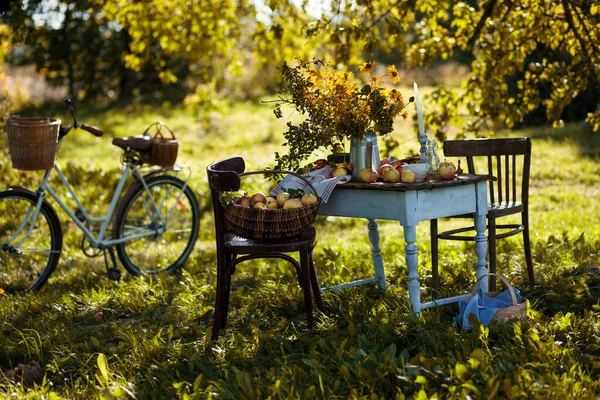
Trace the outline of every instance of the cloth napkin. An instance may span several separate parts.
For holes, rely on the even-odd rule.
[[[482,289],[480,287],[471,299],[459,301],[459,314],[454,317],[454,322],[468,330],[474,328],[469,321],[469,315],[473,314],[484,327],[487,327],[498,310],[502,308],[512,307],[512,302],[510,292],[508,289],[499,294],[498,296],[492,297],[485,296]],[[519,291],[514,288],[518,305],[523,301]]]
[[[311,173],[302,174],[314,187],[317,192],[317,195],[326,203],[336,185],[345,183],[351,180],[351,176],[349,175],[338,177],[332,177],[333,168],[327,165],[326,167],[309,172]],[[306,188],[307,185],[305,181],[298,177],[292,175],[288,175],[280,181],[270,194],[271,197],[275,197],[279,194],[290,188],[295,189],[302,189],[307,193],[311,192],[310,187]]]

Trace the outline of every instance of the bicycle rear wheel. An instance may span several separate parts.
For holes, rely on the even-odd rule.
[[[62,233],[59,221],[54,211],[48,204],[44,202],[35,221],[32,220],[36,210],[37,196],[32,193],[9,190],[0,193],[0,288],[8,292],[16,293],[36,290],[43,286],[58,264],[62,247]]]
[[[148,191],[141,185],[124,198],[116,220],[116,239],[132,237],[131,240],[116,245],[117,252],[120,260],[126,269],[134,275],[145,274],[154,274],[166,271],[172,271],[184,263],[189,256],[197,239],[199,230],[199,206],[193,191],[180,179],[167,175],[163,175],[150,178],[146,181]]]

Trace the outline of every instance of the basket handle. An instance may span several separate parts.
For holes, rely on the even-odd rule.
[[[281,170],[259,170],[257,171],[252,171],[246,172],[239,174],[240,177],[248,175],[256,174],[273,173],[283,173],[292,175],[300,178],[306,182],[314,194],[318,196],[317,193],[316,189],[314,187],[306,178],[301,175],[291,171]]]
[[[166,128],[171,135],[172,136],[171,140],[176,140],[176,138],[172,130],[166,125],[161,121],[157,121],[149,126],[144,132],[143,135],[152,136],[149,134],[149,130],[153,127],[156,126],[156,132],[154,136],[154,138],[159,137],[163,139],[167,139],[169,138],[165,138],[161,130],[163,127]]]
[[[511,297],[512,303],[513,307],[514,306],[518,305],[514,288],[505,277],[499,274],[493,273],[489,273],[480,277],[477,281],[471,294],[471,296],[474,296],[478,289],[479,289],[481,281],[484,277],[491,276],[493,276],[492,275],[497,277],[505,284],[509,291]]]

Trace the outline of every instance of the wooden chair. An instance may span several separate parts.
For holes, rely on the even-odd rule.
[[[233,157],[207,166],[208,180],[211,192],[214,214],[217,251],[217,280],[215,309],[212,336],[213,340],[217,339],[220,329],[226,327],[231,285],[231,278],[235,271],[238,264],[248,260],[260,258],[278,258],[290,262],[296,270],[299,283],[303,290],[304,298],[304,304],[308,323],[312,328],[313,322],[311,287],[318,309],[324,310],[317,278],[312,257],[314,247],[316,243],[316,230],[312,227],[292,238],[259,241],[240,238],[227,231],[222,207],[219,202],[219,193],[226,191],[236,191],[240,189],[240,175],[245,171],[245,161],[240,157]],[[299,252],[300,263],[286,253]]]
[[[531,149],[531,142],[529,138],[503,139],[494,139],[455,140],[445,141],[442,148],[446,157],[466,157],[468,173],[476,173],[474,157],[487,157],[487,173],[496,177],[496,181],[489,181],[489,197],[487,221],[488,236],[489,270],[492,274],[496,272],[496,240],[523,233],[524,248],[529,280],[530,285],[534,284],[534,275],[530,242],[528,213],[528,201]],[[438,233],[438,220],[431,220],[432,274],[432,288],[437,289],[439,284],[438,265],[438,239],[469,241],[474,241],[474,236],[459,235],[468,231],[475,230],[473,226],[465,227]],[[509,215],[521,213],[521,224],[497,224],[496,219]],[[492,275],[489,284],[490,290],[495,290],[495,279]],[[472,218],[472,215],[462,215],[458,218]],[[517,160],[519,160],[521,170],[517,166]]]

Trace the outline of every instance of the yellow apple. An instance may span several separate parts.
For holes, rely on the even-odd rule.
[[[276,199],[272,197],[266,197],[266,206],[271,209],[276,209],[279,207],[278,203]]]
[[[416,176],[416,175],[413,171],[409,170],[404,170],[401,175],[401,178],[402,182],[407,183],[411,183],[415,182]]]
[[[383,171],[383,178],[384,182],[393,183],[397,183],[400,179],[400,172],[399,172],[394,168],[390,166],[391,167]]]
[[[332,176],[335,177],[344,176],[348,174],[348,173],[345,168],[341,167],[338,167],[333,171]]]
[[[254,208],[267,208],[267,205],[261,202],[258,202],[253,205]]]
[[[283,192],[279,194],[278,193],[277,200],[279,207],[283,207],[284,203],[290,198],[290,194],[286,192]]]
[[[310,193],[307,193],[306,195],[305,193],[301,199],[302,204],[305,206],[311,205],[317,203],[318,199],[317,198],[314,194]]]
[[[283,205],[283,209],[301,208],[303,205],[300,199],[294,198],[290,198],[292,199],[288,199]]]

